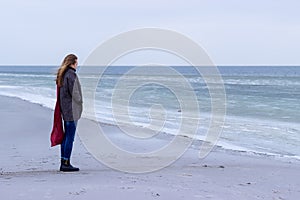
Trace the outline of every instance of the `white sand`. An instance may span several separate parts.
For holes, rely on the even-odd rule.
[[[133,174],[116,171],[111,169],[94,159],[83,146],[77,135],[72,158],[73,165],[80,167],[81,171],[76,173],[63,173],[58,171],[59,165],[59,147],[50,148],[49,135],[52,127],[53,111],[36,104],[32,104],[19,99],[0,96],[0,117],[1,121],[0,140],[0,191],[1,199],[108,199],[230,199],[292,199],[296,200],[300,199],[300,162],[295,160],[290,161],[272,157],[254,155],[252,156],[241,153],[216,149],[204,159],[200,160],[198,154],[199,143],[195,142],[191,148],[178,160],[170,166],[156,172],[141,174]],[[103,125],[104,129],[114,134],[121,131],[115,126]],[[118,142],[123,143],[120,137]]]

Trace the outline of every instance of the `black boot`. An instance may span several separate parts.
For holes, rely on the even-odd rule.
[[[70,172],[79,171],[79,168],[74,167],[70,164],[70,160],[67,160],[61,159],[61,162],[60,171],[66,172]]]

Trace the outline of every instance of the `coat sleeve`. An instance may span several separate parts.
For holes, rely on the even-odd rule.
[[[78,78],[75,73],[73,74],[72,74],[68,80],[68,88],[70,95],[71,93],[72,98],[76,103],[81,104],[82,104],[83,100],[82,99],[82,95],[81,86]]]

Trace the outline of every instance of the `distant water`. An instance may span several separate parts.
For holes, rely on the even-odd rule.
[[[240,67],[236,66],[232,67],[218,67],[224,81],[226,93],[226,105],[227,111],[226,122],[218,145],[226,149],[274,155],[285,157],[292,157],[300,159],[300,67],[272,66]],[[17,97],[54,109],[56,90],[54,79],[57,67],[49,66],[0,66],[0,95]],[[136,74],[132,80],[144,80],[148,83],[132,94],[129,104],[129,110],[132,120],[136,125],[143,126],[149,124],[149,110],[153,104],[160,104],[167,110],[167,120],[163,131],[168,133],[173,134],[180,124],[180,106],[174,94],[166,88],[157,84],[151,84],[151,80],[157,80],[157,77]],[[111,103],[111,98],[116,84],[119,80],[131,67],[120,67],[108,68],[98,85],[96,95],[96,109],[98,121],[114,124]],[[203,139],[207,130],[211,108],[209,92],[203,79],[193,67],[174,67],[174,69],[184,76],[192,86],[199,102],[201,123],[198,132],[198,139]],[[81,77],[85,82],[97,78],[94,74],[89,77]],[[178,80],[167,77],[161,77],[171,79],[176,84]],[[121,107],[125,105],[116,105]]]

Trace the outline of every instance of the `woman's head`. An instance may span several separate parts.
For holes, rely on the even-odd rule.
[[[66,56],[63,61],[61,66],[66,66],[66,67],[70,66],[71,67],[72,65],[72,68],[75,64],[77,67],[77,56],[73,54],[70,54]]]
[[[76,69],[77,65],[77,56],[73,54],[70,54],[66,56],[63,61],[59,69],[58,69],[56,81],[56,83],[60,88],[63,84],[63,76],[65,72],[68,67],[72,67]]]

